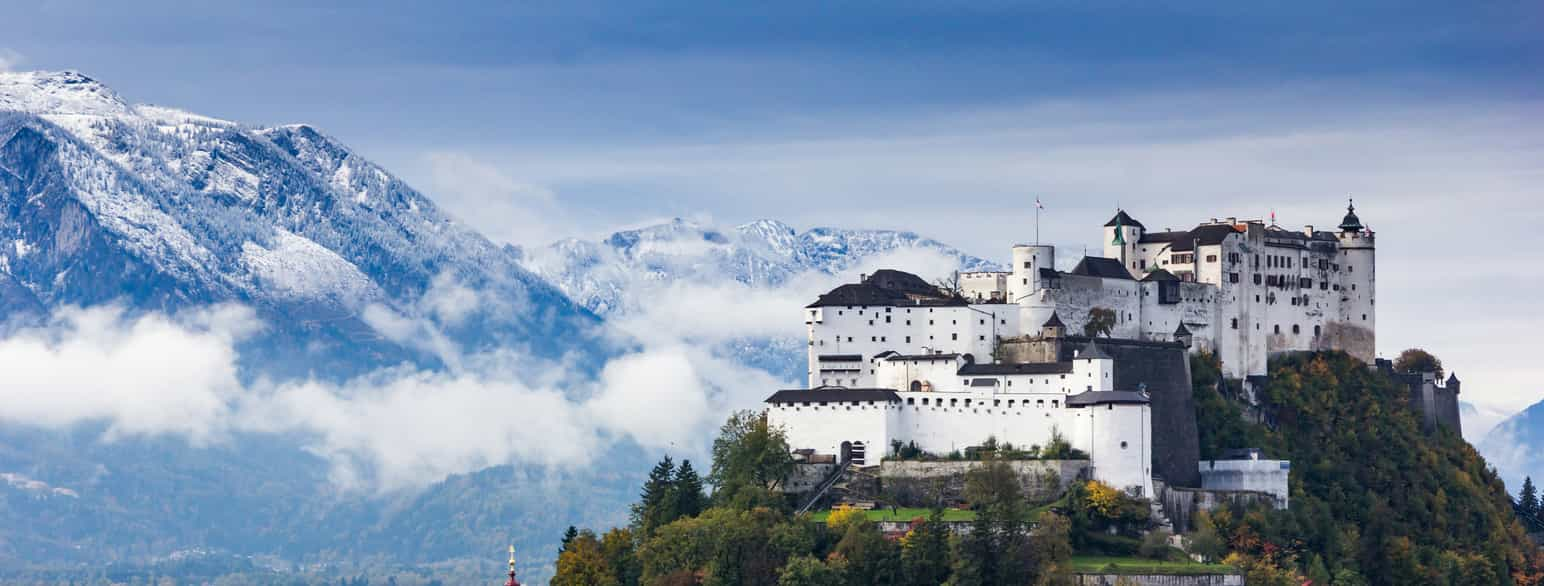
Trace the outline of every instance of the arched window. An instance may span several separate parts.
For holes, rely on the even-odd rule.
[[[909,386],[909,390],[912,392],[920,392],[922,389],[922,383],[918,380],[912,380]]]

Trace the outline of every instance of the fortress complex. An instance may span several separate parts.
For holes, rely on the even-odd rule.
[[[956,294],[940,290],[909,274],[884,270],[822,296],[805,310],[809,339],[809,385],[873,386],[874,365],[858,368],[829,358],[858,355],[863,363],[882,352],[967,354],[979,362],[990,362],[999,340],[1036,336],[1047,323],[1058,322],[1071,332],[1083,333],[1095,309],[1114,317],[1103,335],[1123,339],[1182,342],[1193,350],[1217,354],[1228,377],[1245,379],[1266,374],[1266,357],[1277,352],[1340,349],[1371,364],[1375,355],[1375,237],[1349,207],[1336,230],[1290,230],[1259,220],[1213,219],[1187,231],[1151,231],[1122,209],[1103,227],[1104,257],[1085,256],[1070,273],[1055,270],[1056,248],[1050,245],[1014,245],[1009,271],[961,273]]]
[[[1200,467],[1187,352],[1211,352],[1221,359],[1224,374],[1256,386],[1266,373],[1267,357],[1276,352],[1340,349],[1371,363],[1375,350],[1375,239],[1350,206],[1336,230],[1290,230],[1259,220],[1213,219],[1186,231],[1151,231],[1123,210],[1103,226],[1104,256],[1084,256],[1069,273],[1056,270],[1056,248],[1048,245],[1014,245],[1008,271],[961,273],[957,282],[943,288],[906,272],[885,269],[829,291],[804,309],[808,335],[808,389],[782,390],[765,399],[770,421],[785,430],[793,450],[838,456],[852,465],[871,466],[893,456],[898,444],[941,455],[995,440],[1022,448],[1047,445],[1057,436],[1089,456],[1087,475],[1139,496],[1154,497],[1155,475],[1171,486],[1202,487],[1219,466]],[[1271,461],[1270,487],[1285,486],[1287,465]]]

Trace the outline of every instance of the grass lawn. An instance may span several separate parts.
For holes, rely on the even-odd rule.
[[[867,519],[874,522],[885,521],[894,521],[907,522],[918,517],[929,518],[932,510],[924,508],[899,508],[895,514],[888,508],[877,508],[865,512]],[[943,521],[971,521],[975,519],[976,515],[974,511],[947,509],[943,509]],[[811,512],[812,520],[819,522],[825,522],[830,513],[829,510]]]
[[[1204,564],[1188,560],[1182,561],[1163,561],[1140,558],[1132,558],[1074,555],[1071,559],[1072,571],[1076,573],[1109,573],[1131,575],[1140,574],[1187,575],[1233,574],[1239,572],[1236,568],[1223,564]]]

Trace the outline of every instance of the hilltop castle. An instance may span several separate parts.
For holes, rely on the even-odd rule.
[[[1272,352],[1340,349],[1371,363],[1375,350],[1375,239],[1349,205],[1337,231],[1289,230],[1260,220],[1214,219],[1187,231],[1152,232],[1122,209],[1103,227],[1104,257],[1084,256],[1071,272],[1057,271],[1053,245],[1014,245],[1009,271],[964,273],[953,286],[939,287],[904,271],[882,270],[831,290],[806,307],[809,390],[783,390],[766,399],[770,421],[786,430],[792,448],[833,455],[858,466],[878,464],[902,444],[941,455],[994,440],[1023,447],[1045,446],[1057,435],[1089,456],[1087,475],[1139,496],[1154,496],[1155,475],[1173,486],[1205,486],[1216,464],[1200,470],[1187,352],[1211,352],[1220,358],[1225,375],[1258,384]],[[1269,461],[1272,472],[1262,478],[1276,492],[1285,486],[1288,463]]]
[[[809,336],[809,384],[873,385],[874,367],[854,371],[834,363],[855,355],[865,361],[887,350],[903,354],[959,353],[983,362],[994,355],[1000,340],[1036,336],[1052,324],[1075,333],[1089,333],[1089,318],[1099,312],[1112,318],[1102,336],[1136,340],[1182,342],[1193,350],[1217,354],[1227,376],[1246,379],[1266,374],[1266,357],[1276,352],[1341,349],[1371,364],[1375,355],[1375,237],[1349,206],[1336,231],[1290,230],[1259,220],[1213,219],[1187,231],[1151,231],[1122,209],[1103,227],[1104,257],[1085,256],[1070,273],[1055,270],[1056,248],[1050,245],[1015,245],[1009,271],[961,273],[956,292],[941,291],[913,275],[884,270],[822,296],[805,310]]]

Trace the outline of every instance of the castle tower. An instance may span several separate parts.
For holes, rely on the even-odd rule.
[[[1376,329],[1376,294],[1375,241],[1373,232],[1365,226],[1355,212],[1354,203],[1348,199],[1348,209],[1339,226],[1340,270],[1339,279],[1341,288],[1340,323],[1332,327],[1332,346],[1343,349],[1353,356],[1369,363],[1376,357],[1375,333]]]
[[[516,578],[514,547],[511,543],[509,547],[508,574],[508,580],[504,586],[521,586],[521,585]]]
[[[1055,269],[1055,248],[1050,245],[1031,245],[1019,244],[1012,247],[1012,262],[1010,279],[1008,285],[1008,303],[1021,303],[1043,287],[1040,277],[1040,269]]]
[[[1104,257],[1119,260],[1135,278],[1141,278],[1137,263],[1136,249],[1146,227],[1122,210],[1118,210],[1116,215],[1105,225]]]

